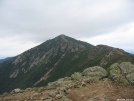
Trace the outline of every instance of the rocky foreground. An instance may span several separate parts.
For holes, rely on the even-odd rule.
[[[115,101],[118,99],[128,99],[133,100],[134,98],[134,65],[133,65],[129,62],[123,62],[120,64],[116,63],[112,65],[106,70],[103,68],[99,66],[96,66],[85,69],[82,73],[76,72],[69,77],[62,78],[54,82],[52,82],[48,83],[48,86],[41,87],[37,88],[28,88],[24,90],[20,90],[19,88],[15,89],[11,92],[9,93],[5,93],[1,95],[0,96],[0,101]]]

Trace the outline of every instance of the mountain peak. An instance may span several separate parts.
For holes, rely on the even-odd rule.
[[[71,37],[67,36],[63,34],[60,35],[54,38],[55,41],[59,43],[60,42],[61,43],[65,43],[63,44],[67,43],[72,46],[81,46],[79,47],[84,46],[86,48],[90,48],[94,46],[90,44],[89,43],[78,40],[75,39]]]
[[[54,38],[58,39],[56,38],[60,39],[64,39],[68,37],[69,36],[67,36],[63,34],[57,36]]]
[[[63,34],[60,35],[54,38],[56,39],[60,39],[66,41],[67,41],[66,38],[66,37],[68,37]]]
[[[62,34],[60,35],[58,36],[60,37],[65,37],[67,35]]]
[[[66,37],[66,35],[62,34],[57,36],[55,36],[61,38],[62,37]]]

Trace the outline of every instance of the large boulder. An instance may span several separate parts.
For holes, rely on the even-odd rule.
[[[110,69],[109,78],[113,79],[114,81],[118,83],[129,84],[134,84],[134,65],[133,65],[129,62],[123,62],[120,64],[116,63],[110,66]]]
[[[107,76],[107,71],[103,68],[99,66],[93,66],[95,67],[90,67],[86,69],[82,72],[82,76],[84,76],[86,78],[93,78],[97,80]]]
[[[11,92],[11,94],[16,93],[21,93],[23,91],[21,89],[17,88],[15,89]]]
[[[71,77],[64,77],[66,78],[61,78],[56,81],[52,82],[50,82],[49,81],[48,86],[57,86],[64,85],[64,84],[72,82],[71,79]]]

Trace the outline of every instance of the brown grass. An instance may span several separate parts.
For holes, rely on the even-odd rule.
[[[99,82],[91,84],[92,85],[88,85],[85,87],[80,88],[72,90],[71,94],[67,95],[69,96],[67,97],[73,101],[87,101],[87,100],[92,98],[96,96],[102,95],[102,94],[106,96],[110,101],[116,101],[116,99],[134,99],[134,88],[133,86],[129,86],[118,84],[116,84],[110,81],[99,81]]]

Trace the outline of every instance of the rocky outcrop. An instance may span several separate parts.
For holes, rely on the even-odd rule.
[[[66,77],[64,78],[58,79],[58,80],[53,82],[49,82],[48,85],[49,86],[51,87],[52,86],[56,87],[59,86],[66,84],[73,82],[72,81],[70,77]]]
[[[99,80],[100,79],[107,76],[107,71],[103,68],[99,66],[93,66],[95,67],[91,67],[86,69],[82,72],[82,75],[86,78],[94,78]]]
[[[132,84],[133,86],[134,82],[134,65],[133,65],[129,62],[123,62],[120,64],[116,63],[110,66],[109,70],[108,68],[109,73],[107,73],[107,71],[103,68],[99,66],[90,67],[85,69],[82,73],[78,72],[75,72],[75,73],[70,76],[72,77],[67,77],[59,79],[56,81],[48,83],[48,86],[55,86],[55,87],[63,85],[69,84],[76,88],[82,86],[86,86],[86,83],[92,83],[101,79],[109,77],[109,78],[118,83],[128,84]]]
[[[93,66],[95,67],[90,67],[86,69],[81,73],[79,72],[75,72],[75,73],[70,76],[72,77],[67,77],[59,79],[56,81],[48,83],[48,86],[53,86],[58,87],[56,86],[66,85],[67,83],[68,87],[70,85],[73,85],[71,86],[77,88],[78,86],[78,88],[82,86],[86,86],[86,83],[92,83],[107,76],[107,71],[103,68],[99,66]]]
[[[15,93],[19,93],[23,91],[22,90],[18,88],[14,89],[11,93],[11,94]]]
[[[109,78],[113,79],[114,81],[118,83],[129,84],[133,85],[134,83],[134,65],[133,65],[129,62],[123,62],[120,64],[116,63],[110,66],[110,71]]]

